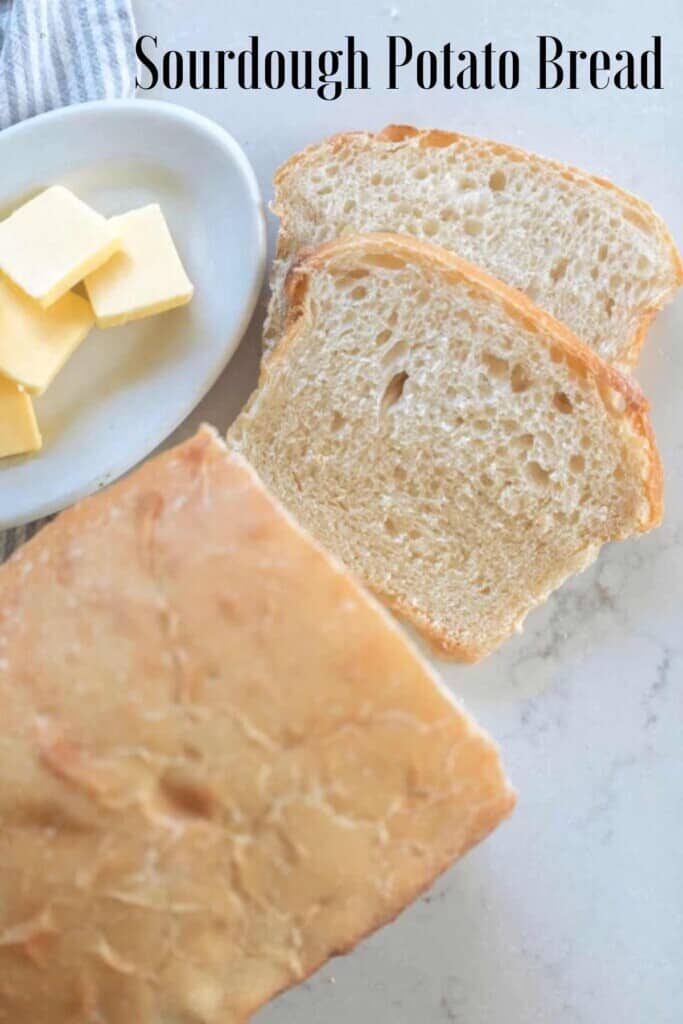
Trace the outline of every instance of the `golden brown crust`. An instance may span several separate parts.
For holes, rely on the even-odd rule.
[[[391,253],[391,257],[419,263],[457,281],[464,281],[481,292],[502,302],[508,315],[534,331],[540,343],[561,349],[566,359],[578,371],[592,376],[607,407],[614,408],[616,392],[617,403],[622,402],[635,434],[643,443],[647,467],[642,488],[649,513],[638,524],[638,532],[645,532],[660,524],[663,510],[663,477],[661,461],[648,415],[648,403],[635,381],[605,362],[565,326],[537,307],[522,293],[510,287],[452,252],[410,236],[387,233],[373,233],[346,237],[299,256],[288,272],[286,285],[289,302],[287,323],[281,341],[262,363],[261,384],[267,380],[270,367],[287,358],[289,348],[306,325],[306,298],[312,275],[319,269],[337,260],[349,257]],[[462,646],[445,633],[435,629],[432,623],[417,610],[394,595],[377,593],[397,614],[419,628],[433,647],[445,656],[474,663],[489,653],[489,648]],[[256,391],[246,406],[247,413],[257,395]]]
[[[205,428],[191,441],[149,462],[125,480],[61,515],[0,570],[0,1021],[37,1024],[155,1024],[160,1020],[190,1020],[199,1024],[244,1020],[265,1001],[393,917],[453,861],[510,812],[515,801],[492,743],[446,696],[388,615],[272,501],[249,465]]]
[[[359,137],[397,146],[418,138],[420,146],[426,148],[444,148],[462,141],[489,152],[502,155],[509,159],[526,163],[541,170],[551,168],[573,183],[597,185],[617,195],[629,208],[634,219],[639,219],[645,227],[658,237],[670,256],[672,271],[672,286],[642,312],[632,337],[626,343],[619,362],[626,369],[637,363],[642,345],[652,320],[683,283],[683,259],[665,223],[647,202],[607,180],[551,158],[547,158],[508,144],[438,129],[419,129],[408,125],[390,124],[377,133],[358,131],[334,135],[320,143],[313,144],[292,156],[279,168],[274,177],[275,195],[290,174],[322,147],[328,146],[340,153]],[[282,220],[278,237],[278,258],[285,258],[292,253],[293,240],[288,231],[286,207],[280,205],[276,199],[272,205],[273,212]]]

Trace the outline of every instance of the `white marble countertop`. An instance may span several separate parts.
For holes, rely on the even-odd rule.
[[[396,922],[260,1013],[259,1024],[339,1024],[353,1020],[369,1024],[607,1024],[679,1024],[683,1019],[683,688],[683,298],[656,321],[637,374],[649,397],[666,471],[666,521],[654,535],[607,549],[593,568],[571,582],[530,618],[524,633],[478,667],[440,667],[447,682],[502,745],[506,766],[521,795],[515,816]],[[514,142],[602,174],[652,201],[683,245],[681,166],[683,162],[683,20],[679,0],[605,0],[481,0],[475,5],[427,0],[347,0],[342,6],[307,0],[288,5],[274,0],[228,3],[224,0],[134,0],[140,32],[156,34],[161,48],[240,48],[253,33],[269,47],[336,47],[352,32],[379,71],[371,92],[347,94],[333,104],[301,92],[157,92],[157,97],[188,105],[222,123],[243,145],[269,198],[272,172],[293,150],[334,131],[399,122],[458,129]],[[406,34],[419,46],[480,49],[486,42],[517,49],[528,62],[540,32],[554,33],[570,47],[646,49],[653,33],[663,33],[664,91],[538,92],[531,78],[512,92],[422,92],[407,80],[401,92],[386,91],[381,73],[387,33]],[[250,391],[256,376],[261,309],[230,368],[178,436],[187,436],[201,418],[226,428]]]

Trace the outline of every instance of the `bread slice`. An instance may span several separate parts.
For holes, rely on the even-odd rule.
[[[634,386],[526,298],[445,250],[405,236],[378,234],[353,237],[325,246],[302,261],[289,276],[290,329],[263,366],[261,384],[229,433],[229,441],[250,460],[267,484],[297,518],[397,611],[409,618],[447,655],[474,661],[489,653],[518,628],[527,613],[572,573],[589,565],[604,542],[652,528],[661,517],[661,470],[642,395]]]
[[[394,916],[458,856],[483,837],[512,809],[514,798],[491,740],[438,688],[437,680],[379,606],[273,502],[247,463],[204,428],[192,441],[149,462],[129,478],[59,517],[0,570],[0,1020],[20,1024],[102,1021],[108,1024],[239,1024],[268,999]]]
[[[284,282],[288,268],[298,252],[352,233],[387,231],[406,233],[444,246],[521,291],[567,326],[609,363],[635,364],[650,320],[683,281],[683,263],[664,224],[649,205],[602,179],[510,146],[462,135],[391,125],[377,135],[361,132],[337,135],[292,157],[276,174],[273,210],[281,219],[269,312],[265,329],[265,346],[270,349],[280,338],[286,315]]]

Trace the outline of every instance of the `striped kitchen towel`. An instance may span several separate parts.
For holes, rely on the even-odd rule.
[[[0,0],[0,128],[53,108],[94,99],[132,97],[135,89],[135,29],[130,0]]]
[[[132,97],[135,89],[135,27],[130,0],[0,0],[0,129],[52,108],[95,99]],[[34,533],[41,523],[0,532],[0,563]]]

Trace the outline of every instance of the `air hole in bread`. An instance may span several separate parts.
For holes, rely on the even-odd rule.
[[[459,188],[461,191],[465,191],[473,189],[476,187],[476,182],[473,178],[467,177],[461,177],[459,183]]]
[[[336,409],[333,413],[331,423],[331,428],[333,432],[337,432],[341,430],[345,424],[346,420]]]
[[[480,574],[473,578],[473,584],[481,595],[488,596],[492,591],[492,587]]]
[[[550,473],[546,470],[536,461],[530,461],[526,466],[528,478],[540,486],[545,486],[548,484],[550,477]]]
[[[565,353],[565,362],[567,367],[572,375],[573,376],[579,379],[585,380],[589,372],[585,361],[569,352]]]
[[[399,402],[403,394],[408,375],[406,371],[401,371],[393,375],[393,376],[386,387],[380,403],[380,414],[385,414]]]
[[[496,170],[489,176],[489,187],[492,191],[499,192],[504,190],[507,182],[505,174],[502,170]]]
[[[584,471],[585,467],[585,459],[583,455],[575,454],[570,457],[569,464],[569,468],[571,472],[578,475]]]
[[[424,180],[427,176],[427,172],[426,168],[422,167],[418,167],[414,172],[414,178],[417,180]]]
[[[384,354],[382,357],[381,364],[384,369],[388,368],[400,358],[401,358],[407,353],[407,344],[405,340],[399,340],[392,345]]]
[[[482,358],[489,375],[495,379],[499,379],[505,376],[508,372],[509,367],[507,361],[491,353],[485,352]]]
[[[578,224],[581,225],[587,221],[589,216],[589,212],[587,208],[581,207],[576,211],[575,218]]]
[[[528,451],[533,447],[534,441],[534,436],[530,433],[525,433],[513,439],[513,446],[521,451]]]
[[[390,536],[394,537],[398,535],[399,531],[398,527],[394,521],[391,517],[387,517],[384,522],[384,529]]]
[[[405,482],[407,479],[407,472],[404,467],[400,465],[396,465],[393,470],[393,475],[396,482],[401,483]]]
[[[612,314],[614,309],[615,304],[615,300],[612,296],[608,296],[605,300],[604,304],[605,312],[609,318]]]
[[[603,243],[599,247],[597,257],[601,262],[606,260],[608,255],[609,250],[607,244]]]
[[[517,364],[513,368],[511,375],[511,388],[514,393],[524,393],[530,386],[530,381],[526,371],[521,365]]]
[[[344,203],[343,210],[344,213],[348,213],[353,212],[356,208],[356,200],[350,199]]]
[[[374,173],[371,177],[370,182],[373,186],[377,186],[382,184],[382,176],[378,173]]]
[[[367,291],[365,287],[358,285],[351,290],[350,294],[350,298],[354,300],[359,300],[364,299],[367,295]]]
[[[487,432],[490,428],[490,422],[486,417],[481,417],[473,421],[474,429],[482,433]]]
[[[429,220],[423,223],[423,230],[424,234],[428,237],[432,237],[437,234],[438,228],[438,223],[434,220]]]
[[[552,267],[550,271],[550,276],[553,281],[556,282],[562,279],[566,273],[569,262],[567,258],[561,258]]]
[[[378,347],[384,346],[391,337],[392,333],[391,329],[387,328],[378,333],[375,340]]]
[[[554,394],[553,403],[556,409],[563,414],[568,414],[573,411],[573,407],[571,401],[565,392],[559,391]]]
[[[476,236],[480,234],[482,230],[482,223],[478,219],[472,218],[467,218],[465,221],[463,226],[465,233],[471,236]]]
[[[637,269],[641,272],[648,270],[650,265],[648,258],[644,255],[639,255],[637,262]]]

